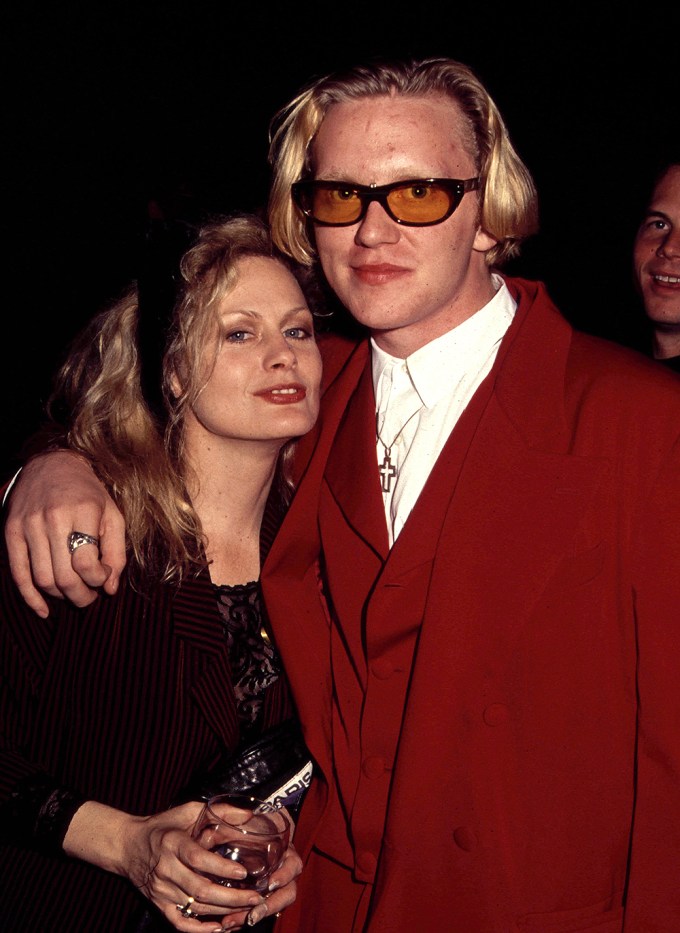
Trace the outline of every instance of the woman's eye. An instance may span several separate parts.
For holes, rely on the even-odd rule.
[[[288,339],[299,340],[309,339],[312,336],[311,331],[304,327],[293,327],[287,329],[284,333]]]
[[[244,342],[250,335],[247,331],[234,331],[226,334],[225,339],[229,342],[237,343],[240,342]]]

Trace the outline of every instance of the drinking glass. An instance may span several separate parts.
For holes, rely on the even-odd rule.
[[[273,806],[253,796],[224,794],[210,798],[206,803],[193,829],[192,836],[201,846],[242,865],[248,873],[245,879],[229,879],[213,875],[208,875],[213,881],[227,887],[253,889],[261,893],[267,889],[269,876],[280,866],[289,843],[290,825],[284,814]]]

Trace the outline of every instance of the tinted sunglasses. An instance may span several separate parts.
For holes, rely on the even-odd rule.
[[[346,226],[356,224],[364,218],[371,202],[376,200],[394,222],[409,226],[426,226],[441,223],[453,214],[467,192],[479,189],[480,177],[465,180],[438,178],[405,180],[382,186],[366,186],[340,181],[306,180],[292,184],[293,199],[302,212],[316,224],[327,226]]]

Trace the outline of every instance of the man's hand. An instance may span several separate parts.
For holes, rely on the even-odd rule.
[[[99,587],[111,595],[116,592],[125,562],[124,519],[87,462],[80,455],[67,451],[53,451],[32,459],[23,469],[10,495],[5,535],[13,578],[27,604],[41,617],[48,617],[48,607],[39,589],[53,596],[70,599],[77,606],[87,606],[97,598]],[[90,544],[79,547],[71,555],[68,543],[72,532],[81,532],[100,539],[100,548]]]

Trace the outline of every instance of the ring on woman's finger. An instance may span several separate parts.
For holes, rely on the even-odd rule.
[[[279,919],[282,915],[282,911],[278,911],[272,916],[276,919]],[[264,894],[264,897],[265,901],[270,897],[272,892],[274,891],[270,891],[270,892]]]
[[[195,899],[193,897],[189,897],[185,905],[176,904],[176,908],[185,919],[197,919],[199,916],[199,914],[191,909],[191,905],[193,904]]]
[[[74,531],[68,537],[68,548],[70,553],[73,554],[77,548],[87,544],[92,544],[98,547],[100,543],[99,538],[82,532]]]

